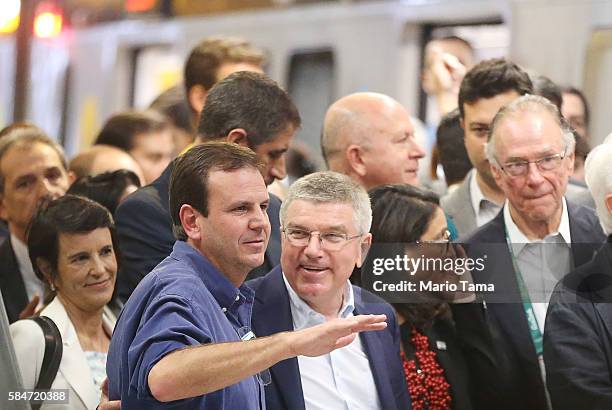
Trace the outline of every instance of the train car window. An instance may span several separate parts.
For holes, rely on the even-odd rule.
[[[130,105],[136,108],[145,108],[162,92],[175,85],[182,80],[183,58],[174,52],[169,46],[159,45],[135,48],[132,53],[132,71]]]
[[[335,99],[334,64],[334,55],[331,49],[294,53],[291,57],[289,65],[288,91],[299,110],[302,118],[302,127],[296,135],[296,139],[307,145],[313,156],[319,163],[323,163],[320,145],[320,135],[326,110]]]
[[[469,24],[453,25],[427,25],[423,26],[423,31],[421,49],[421,61],[424,61],[425,53],[425,47],[431,40],[450,37],[458,37],[464,39],[470,43],[473,49],[473,58],[472,63],[476,63],[482,60],[499,57],[504,57],[509,54],[510,42],[510,27],[500,20],[493,21],[477,22]],[[419,116],[428,126],[435,126],[439,121],[439,115],[435,105],[435,101],[431,98],[421,89],[421,94],[419,104]],[[458,57],[460,60],[464,59],[463,55]]]

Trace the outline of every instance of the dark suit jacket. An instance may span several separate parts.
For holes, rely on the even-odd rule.
[[[15,254],[12,247],[10,237],[0,245],[0,290],[2,294],[9,322],[12,323],[18,320],[20,312],[25,308],[28,302],[28,298],[23,278],[20,272]]]
[[[547,315],[544,337],[544,355],[547,373],[547,383],[554,409],[588,409],[597,410],[612,409],[612,236],[608,236],[608,242],[599,250],[593,261],[580,267],[565,277],[557,286],[556,293],[552,296]]]
[[[399,347],[400,339],[398,327],[396,323],[393,308],[381,299],[360,288],[353,286],[355,299],[355,314],[387,314],[388,326],[386,330],[360,333],[361,340],[369,360],[382,408],[386,410],[411,408],[410,400],[404,376]],[[265,276],[246,283],[255,290],[255,299],[252,320],[252,328],[258,337],[267,336],[280,332],[294,330],[288,293],[283,280],[280,265]],[[282,409],[297,410],[305,408],[304,400],[297,358],[292,358],[278,363],[270,368],[272,383],[265,388],[267,409],[272,410]]]
[[[464,349],[476,391],[475,407],[485,409],[547,409],[545,390],[537,357],[528,326],[510,255],[506,245],[503,211],[492,220],[478,229],[464,241],[469,258],[478,258],[493,250],[494,257],[489,257],[482,272],[473,271],[475,283],[493,283],[497,293],[483,296],[486,304],[474,304],[452,307],[458,334]],[[594,252],[605,238],[593,209],[573,204],[567,201],[574,266],[580,266],[590,261]],[[514,303],[500,303],[510,301]]]
[[[172,231],[172,222],[169,209],[169,182],[175,162],[171,162],[159,178],[148,185],[139,189],[124,200],[116,210],[115,216],[120,246],[120,252],[121,262],[117,280],[119,298],[125,302],[143,277],[147,274],[160,262],[171,253],[175,238]],[[256,277],[264,275],[280,262],[280,223],[279,219],[280,201],[277,197],[271,194],[268,211],[271,227],[271,234],[265,257],[264,264],[249,273],[249,277]]]

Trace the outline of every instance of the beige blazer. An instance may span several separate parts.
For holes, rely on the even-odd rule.
[[[100,391],[95,388],[90,370],[84,353],[80,345],[75,328],[69,318],[64,307],[57,297],[40,312],[41,316],[46,316],[53,320],[57,326],[62,337],[63,345],[63,354],[57,375],[51,387],[53,389],[69,389],[69,405],[43,405],[40,409],[59,410],[72,410],[95,409],[99,403]],[[39,377],[43,361],[45,344],[43,332],[39,325],[30,320],[20,320],[10,325],[10,331],[13,341],[17,360],[25,389],[34,389]],[[108,334],[112,334],[116,319],[110,310],[106,306],[103,315],[103,325]]]

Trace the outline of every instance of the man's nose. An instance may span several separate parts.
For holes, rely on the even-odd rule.
[[[271,165],[269,173],[272,178],[281,180],[285,178],[286,176],[286,168],[285,155],[282,155],[279,159],[275,160]]]

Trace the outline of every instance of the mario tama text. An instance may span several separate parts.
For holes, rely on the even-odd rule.
[[[417,303],[432,300],[427,295],[442,295],[443,299],[453,300],[457,298],[461,299],[470,294],[483,294],[495,292],[495,287],[493,283],[475,283],[471,274],[482,272],[487,262],[487,255],[472,259],[457,245],[430,245],[410,246],[399,244],[395,246],[378,244],[369,254],[361,270],[361,285],[365,288],[391,302],[402,303]]]

